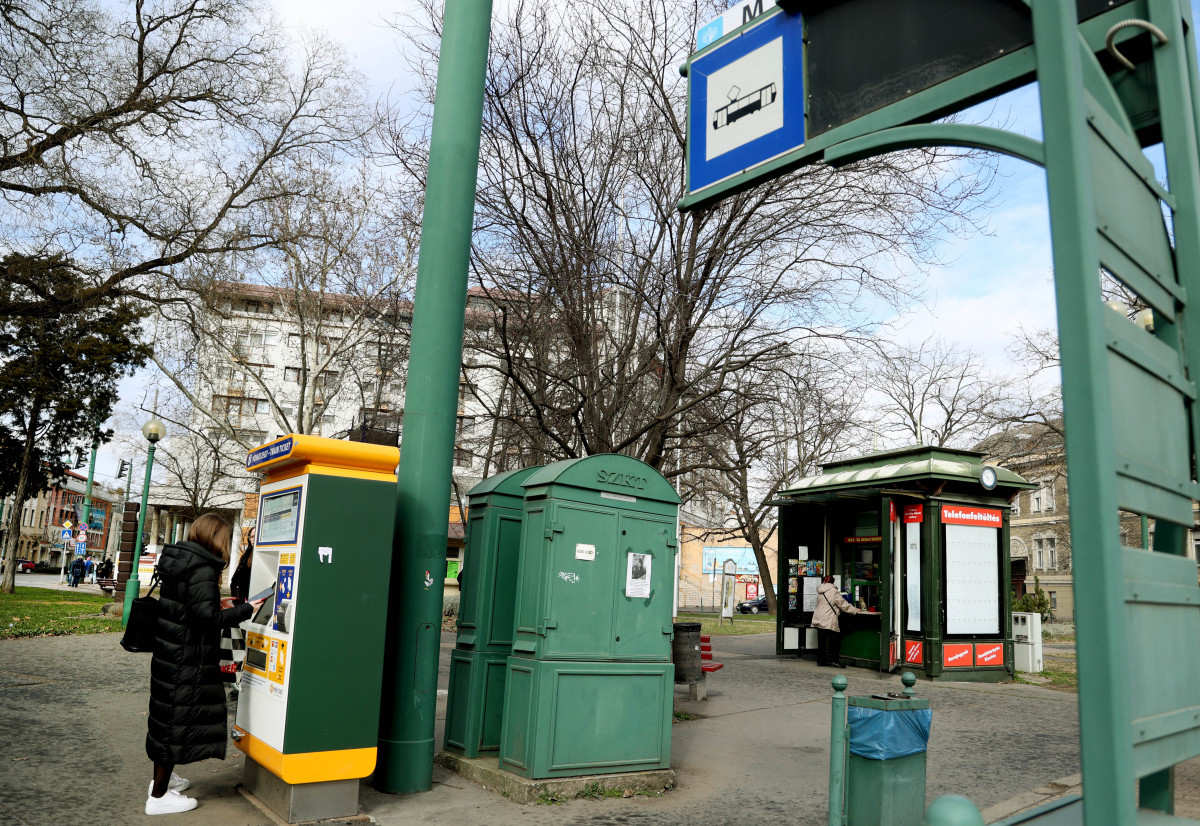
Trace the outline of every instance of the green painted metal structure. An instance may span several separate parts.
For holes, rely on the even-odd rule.
[[[133,601],[140,594],[140,582],[138,568],[141,555],[143,535],[147,507],[149,487],[150,486],[156,443],[151,440],[148,449],[145,475],[137,526],[137,531],[130,575],[126,583],[123,609],[122,614],[122,626],[126,626]]]
[[[512,652],[517,577],[519,564],[524,481],[540,468],[532,467],[491,476],[469,491],[464,567],[462,572],[456,646],[451,658],[443,748],[472,758],[499,749],[503,711],[506,660]]]
[[[680,497],[663,476],[644,463],[623,455],[596,455],[548,465],[526,478],[512,656],[508,658],[500,750],[500,767],[533,779],[669,768],[674,677],[671,652],[676,516]]]
[[[379,736],[379,762],[372,782],[379,791],[410,794],[432,788],[436,693],[446,544],[463,329],[491,11],[491,0],[446,0],[421,235],[400,463],[398,472],[394,554]]]
[[[1188,312],[1189,298],[1200,293],[1200,94],[1191,10],[1186,0],[1134,0],[1080,20],[1075,2],[1027,0],[1033,43],[825,132],[802,149],[765,165],[754,180],[735,178],[681,202],[683,208],[711,203],[768,176],[822,158],[832,164],[927,143],[981,147],[1044,163],[1048,184],[1065,414],[1074,582],[1079,599],[1077,611],[1080,728],[1084,797],[1081,801],[1020,818],[1018,822],[1084,822],[1095,825],[1159,822],[1173,810],[1173,766],[1200,754],[1200,661],[1193,657],[1162,658],[1162,651],[1189,651],[1200,634],[1200,594],[1194,562],[1184,558],[1186,530],[1193,524],[1200,422],[1196,407],[1195,365],[1200,364],[1200,331]],[[1040,147],[1029,140],[989,134],[975,126],[927,122],[1035,78],[1039,83],[1044,136]],[[1121,282],[1153,311],[1153,331],[1140,328],[1102,304],[1100,271]],[[1155,519],[1153,549],[1122,547],[1116,515],[1121,510]],[[1141,149],[1161,140],[1169,179],[1161,185]],[[929,824],[946,823],[950,806],[929,811]],[[1115,57],[1115,49],[1137,60],[1127,66]]]

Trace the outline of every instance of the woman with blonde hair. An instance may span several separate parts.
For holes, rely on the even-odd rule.
[[[198,801],[182,794],[191,783],[173,772],[175,766],[210,758],[224,759],[227,740],[227,715],[224,686],[219,666],[221,629],[247,621],[262,602],[236,604],[220,598],[219,577],[230,561],[231,525],[212,513],[201,517],[192,524],[186,541],[165,546],[156,568],[161,581],[156,637],[151,663],[151,692],[146,750],[155,767],[145,807],[146,815],[177,813],[195,808]]]

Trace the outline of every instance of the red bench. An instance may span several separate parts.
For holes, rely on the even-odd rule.
[[[713,655],[710,635],[700,635],[700,643],[703,676],[718,671],[724,667],[724,663],[712,662]],[[697,683],[689,683],[689,700],[706,700],[706,687],[704,679]]]

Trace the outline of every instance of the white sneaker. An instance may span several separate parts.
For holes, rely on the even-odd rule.
[[[186,790],[190,787],[190,781],[174,772],[172,772],[168,785],[168,791],[182,792]],[[148,787],[148,796],[152,793],[153,787],[153,779]]]
[[[145,815],[155,815],[185,812],[195,808],[198,804],[196,800],[169,789],[160,799],[148,796],[145,806]]]

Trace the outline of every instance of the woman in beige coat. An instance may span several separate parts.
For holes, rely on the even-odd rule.
[[[825,575],[817,591],[817,603],[811,624],[818,629],[818,665],[845,668],[840,662],[841,633],[838,618],[841,613],[857,614],[859,610],[844,599],[835,585],[831,575]]]

